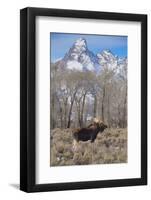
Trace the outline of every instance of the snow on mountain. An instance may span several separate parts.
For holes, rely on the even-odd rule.
[[[97,55],[99,59],[99,63],[102,67],[103,66],[107,67],[111,69],[116,69],[118,64],[118,57],[114,55],[113,54],[110,50],[103,50],[102,52],[97,54]]]
[[[76,60],[69,60],[67,63],[67,69],[73,70],[77,70],[82,71],[83,69],[83,65],[79,62]]]
[[[61,62],[60,63],[61,65],[66,66],[66,68],[71,70],[88,71],[95,71],[97,70],[99,65],[97,56],[92,53],[94,52],[92,52],[88,49],[86,40],[84,38],[80,38],[76,40],[76,41],[65,55]]]
[[[118,59],[118,64],[117,71],[116,69],[117,74],[121,74],[122,76],[126,78],[127,74],[127,67],[128,61],[127,63],[127,58],[125,57],[126,58],[122,58]]]
[[[75,70],[84,71],[89,71],[100,72],[102,68],[103,67],[107,67],[111,69],[117,70],[120,65],[121,67],[126,64],[127,60],[126,58],[117,58],[119,57],[115,55],[109,50],[104,50],[96,55],[91,51],[88,49],[87,45],[87,41],[83,38],[78,38],[69,50],[65,55],[63,59],[59,60],[57,64],[58,64],[58,68],[63,69]]]

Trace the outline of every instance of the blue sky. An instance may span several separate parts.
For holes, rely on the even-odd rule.
[[[86,39],[88,48],[91,51],[95,54],[99,53],[100,52],[105,49],[109,49],[110,50],[116,55],[120,57],[127,57],[127,36],[122,36],[102,35],[98,35],[80,34],[60,33],[50,33],[51,49],[51,61],[53,62],[58,59],[61,58],[65,57],[64,56],[69,50],[77,39],[81,37]]]

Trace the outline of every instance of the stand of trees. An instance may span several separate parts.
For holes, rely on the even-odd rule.
[[[99,116],[101,119],[107,123],[109,127],[119,127],[123,128],[127,126],[127,64],[125,61],[125,64],[121,66],[120,64],[114,69],[110,68],[106,63],[103,67],[102,65],[102,70],[98,73],[90,71],[62,70],[58,69],[57,63],[51,64],[51,76],[50,87],[51,91],[50,96],[50,119],[51,129],[58,128],[83,127],[85,127],[93,117]]]

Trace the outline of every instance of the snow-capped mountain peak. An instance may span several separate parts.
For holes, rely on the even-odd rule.
[[[97,56],[99,60],[99,64],[102,66],[103,66],[107,67],[111,69],[115,69],[117,67],[118,61],[118,57],[113,54],[110,50],[103,50],[102,52],[97,54]]]
[[[87,43],[85,39],[84,38],[80,38],[76,40],[75,44],[74,44],[76,48],[81,49],[84,51],[84,49],[85,51],[87,47]]]
[[[96,55],[91,51],[88,48],[87,42],[86,39],[82,38],[78,38],[80,39],[77,39],[69,50],[61,60],[59,60],[58,65],[58,69],[78,70],[81,71],[89,71],[100,72],[102,68],[103,67],[107,67],[107,68],[116,70],[118,68],[119,62],[121,67],[122,65],[122,63],[126,64],[125,58],[117,58],[119,57],[115,55],[108,49],[106,49]]]
[[[68,53],[65,55],[64,60],[64,61],[66,64],[67,69],[74,70],[74,69],[82,71],[83,70],[88,70],[95,71],[98,64],[98,60],[97,56],[96,56],[88,49],[86,40],[84,38],[81,38],[77,39],[70,49]]]

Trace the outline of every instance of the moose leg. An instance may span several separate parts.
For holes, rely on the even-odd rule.
[[[78,146],[78,142],[74,139],[73,142],[73,144],[72,147],[74,153],[76,151]]]
[[[93,165],[93,160],[94,148],[94,142],[91,142],[91,157],[92,155],[91,160],[91,161]]]

